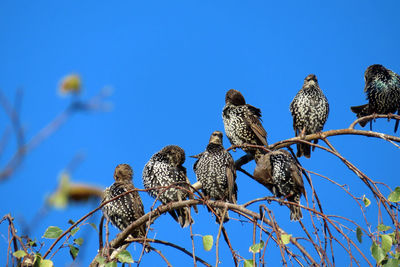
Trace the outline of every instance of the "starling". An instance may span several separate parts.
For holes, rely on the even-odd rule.
[[[232,145],[239,145],[248,144],[268,146],[267,140],[267,134],[261,123],[261,110],[246,103],[244,97],[238,90],[231,89],[226,93],[225,100],[225,104],[222,115],[224,124],[225,132],[229,140]],[[245,152],[253,157],[256,156],[256,161],[262,151],[254,148],[242,148]]]
[[[286,197],[288,201],[300,204],[300,198],[302,194],[305,195],[305,190],[300,169],[298,168],[295,160],[288,151],[282,149],[280,150],[274,151],[264,155],[258,161],[253,175],[257,181],[262,181],[261,183],[265,185],[274,195],[276,197]],[[301,207],[294,205],[289,205],[290,211],[290,220],[299,221],[302,217]]]
[[[365,86],[364,91],[367,95],[368,103],[363,105],[351,107],[351,110],[356,114],[358,118],[369,115],[376,114],[387,114],[396,112],[400,115],[400,76],[392,71],[379,64],[375,64],[368,67],[364,74],[365,82]],[[359,124],[363,127],[367,124],[368,121],[363,121]],[[395,133],[397,130],[399,121],[397,119],[395,126]]]
[[[296,136],[302,136],[319,132],[321,132],[328,117],[329,111],[329,105],[327,99],[320,88],[318,84],[317,78],[314,74],[310,74],[305,78],[303,86],[294,98],[290,105],[290,109],[293,119],[293,126]],[[305,157],[310,159],[311,149],[310,145],[297,143],[297,157],[305,156]],[[315,145],[319,140],[314,140]]]
[[[154,154],[146,164],[143,170],[142,178],[144,186],[148,191],[149,194],[154,198],[158,198],[163,204],[167,204],[171,202],[185,200],[189,195],[188,191],[174,187],[175,186],[186,188],[190,190],[189,181],[186,175],[186,168],[181,165],[185,162],[185,153],[183,149],[178,146],[170,145],[165,147],[158,152]],[[193,222],[193,221],[190,215],[190,207],[184,207],[175,210],[169,211],[170,215],[183,227],[186,227]],[[166,187],[170,186],[167,190]]]
[[[102,211],[106,219],[108,219],[115,226],[122,231],[132,223],[144,215],[144,209],[141,198],[137,191],[134,191],[108,203],[102,207]],[[102,203],[128,191],[135,189],[132,179],[133,173],[131,167],[127,164],[119,164],[115,169],[114,176],[115,182],[109,187],[104,190]],[[134,229],[131,234],[134,238],[145,237],[146,231],[145,225],[143,224],[139,227]]]
[[[197,179],[202,185],[202,190],[205,196],[215,200],[227,201],[236,204],[237,197],[236,172],[233,159],[229,152],[224,149],[222,142],[223,134],[219,131],[214,131],[211,136],[205,152],[193,157],[198,158],[193,167],[197,177]],[[216,214],[226,222],[230,219],[227,213],[223,216],[224,210],[220,208],[215,209]],[[218,217],[215,220],[219,223]]]

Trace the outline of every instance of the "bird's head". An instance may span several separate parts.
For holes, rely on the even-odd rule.
[[[115,168],[114,177],[115,181],[120,182],[127,181],[131,181],[133,176],[133,171],[129,164],[120,164]]]
[[[370,65],[366,70],[364,74],[364,76],[365,82],[369,82],[371,80],[375,78],[373,77],[380,76],[381,74],[385,74],[389,71],[382,65],[378,64],[373,64],[375,65]]]
[[[182,165],[185,161],[185,153],[183,149],[178,146],[174,145],[170,145],[165,147],[159,152],[168,158],[169,163],[173,165],[173,166],[177,166]]]
[[[317,78],[315,74],[309,74],[304,80],[305,83],[313,82],[317,83],[318,82]]]
[[[239,91],[234,89],[230,89],[226,94],[225,99],[225,103],[228,104],[232,104],[236,106],[243,105],[247,104],[246,103],[245,100],[243,96]]]
[[[218,131],[214,131],[211,135],[209,142],[209,144],[215,144],[222,145],[223,140],[223,136],[222,132]]]

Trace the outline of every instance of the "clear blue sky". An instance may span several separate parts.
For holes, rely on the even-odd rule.
[[[84,85],[83,98],[88,98],[107,85],[115,89],[110,99],[114,106],[111,112],[77,115],[30,154],[12,178],[0,185],[0,215],[10,212],[18,220],[22,217],[29,222],[43,203],[46,195],[56,188],[59,174],[78,151],[85,151],[86,159],[73,174],[72,180],[106,187],[112,183],[114,167],[120,163],[130,163],[135,171],[134,184],[142,189],[141,174],[144,165],[153,154],[165,145],[176,144],[184,148],[188,156],[204,151],[211,132],[224,129],[221,116],[226,91],[231,88],[240,89],[249,103],[261,109],[269,144],[294,136],[289,105],[308,74],[315,73],[330,103],[330,113],[325,129],[346,128],[355,118],[348,107],[365,103],[363,74],[368,65],[380,63],[399,74],[400,70],[398,1],[288,1],[199,1],[130,1],[110,3],[106,1],[1,1],[0,7],[0,89],[10,98],[18,87],[25,91],[21,116],[28,140],[68,105],[70,99],[58,97],[57,88],[60,78],[72,72],[81,74]],[[343,136],[330,139],[340,152],[372,178],[385,182],[394,188],[399,183],[392,164],[399,153],[397,149],[381,140]],[[370,195],[366,187],[337,159],[323,151],[316,151],[310,159],[300,159],[304,167],[327,176],[342,184],[348,184],[355,196]],[[341,190],[317,176],[312,177],[327,214],[360,217],[359,209]],[[153,225],[151,235],[191,248],[188,228],[182,230],[169,216],[164,216]],[[50,212],[32,235],[39,239],[48,225],[57,225],[65,230],[68,219],[78,219],[96,205],[73,206],[65,210]],[[252,243],[251,226],[232,221],[226,225],[234,246],[244,258],[251,258],[248,248]],[[271,193],[240,173],[238,177],[239,204]],[[205,209],[195,216],[194,233],[217,235],[218,227]],[[282,227],[295,236],[299,229],[298,224],[288,222],[289,214],[287,207],[270,205]],[[192,263],[191,258],[158,245],[175,267]],[[86,265],[96,253],[96,235],[92,232],[82,265]],[[0,228],[0,262],[4,262],[6,247],[6,227],[4,223]],[[393,134],[394,123],[381,120],[374,124],[374,130]],[[68,265],[71,261],[66,248],[54,258],[57,266]],[[155,266],[163,261],[152,252],[143,258],[143,266]],[[197,253],[214,265],[215,251],[205,252],[197,241]],[[226,245],[222,241],[220,251],[224,259],[222,266],[232,265]],[[280,255],[272,253],[266,257],[270,266],[279,266]],[[189,158],[185,163],[191,182],[196,181],[192,168],[194,160]],[[0,133],[4,131],[9,118],[0,110]],[[336,258],[338,266],[349,264],[338,249]],[[143,193],[142,198],[147,212],[153,200]],[[2,165],[14,147],[11,143],[0,160]],[[375,206],[366,211],[372,223],[376,217]],[[369,242],[362,247],[369,254]],[[233,154],[235,159],[242,155],[241,151]],[[252,172],[254,163],[245,167]],[[136,259],[139,252],[131,249]],[[230,145],[225,137],[225,148]]]

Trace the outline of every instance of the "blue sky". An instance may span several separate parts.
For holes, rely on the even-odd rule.
[[[38,1],[1,1],[0,6],[0,88],[10,99],[18,88],[23,88],[24,94],[21,116],[28,140],[67,106],[71,100],[58,96],[57,85],[65,74],[78,73],[82,77],[84,89],[81,97],[86,100],[107,85],[115,90],[108,100],[114,104],[111,112],[74,115],[60,130],[31,152],[11,179],[0,184],[0,216],[10,212],[15,217],[30,221],[42,205],[46,196],[57,187],[58,175],[78,151],[87,156],[72,175],[72,180],[106,187],[111,184],[114,167],[120,163],[130,163],[135,171],[134,184],[142,189],[141,174],[144,165],[153,154],[167,144],[179,144],[189,156],[203,151],[212,132],[224,129],[221,116],[225,92],[232,87],[241,91],[249,103],[261,109],[269,144],[294,136],[289,105],[308,74],[315,73],[330,104],[330,114],[324,129],[346,128],[355,118],[348,107],[365,103],[363,74],[367,66],[378,63],[400,73],[398,1],[336,1],[332,2],[312,1],[130,1],[111,3],[104,1]],[[386,142],[363,137],[340,136],[330,139],[340,152],[373,179],[382,181],[393,187],[400,185],[392,165],[398,149]],[[340,184],[347,184],[355,196],[370,195],[366,187],[337,159],[323,151],[315,151],[310,159],[300,159],[304,167],[332,178]],[[360,218],[359,208],[340,189],[314,175],[313,182],[322,200],[326,213]],[[78,219],[96,205],[71,206],[64,211],[54,211],[45,216],[32,235],[40,238],[48,225],[56,225],[65,229],[68,219]],[[168,216],[163,216],[153,227],[152,235],[191,248],[188,229],[182,229]],[[237,222],[230,222],[226,225],[234,246],[244,258],[250,258],[251,226]],[[270,194],[267,190],[238,173],[239,203]],[[200,209],[193,229],[196,234],[217,234],[218,227],[205,209]],[[270,205],[283,228],[295,235],[299,228],[297,224],[288,222],[288,208]],[[172,250],[165,249],[168,258],[174,266],[190,264],[191,259]],[[394,121],[379,120],[374,125],[375,130],[393,135]],[[83,267],[95,255],[96,237],[93,232],[83,260]],[[163,262],[152,252],[143,259],[143,266],[154,266]],[[53,258],[58,267],[71,261],[66,249]],[[196,247],[199,255],[214,264],[215,252],[204,252],[199,241]],[[226,245],[221,243],[222,266],[230,266],[231,262]],[[6,251],[6,225],[0,225],[0,251]],[[188,158],[185,164],[191,182],[196,180],[192,168],[194,160]],[[15,147],[12,140],[0,160],[2,167]],[[266,260],[270,267],[280,263],[280,255],[271,253]],[[5,112],[0,111],[0,132],[4,131],[8,122]],[[375,224],[376,212],[373,207],[366,211],[370,220]],[[147,211],[153,200],[143,193],[142,198]],[[336,257],[338,266],[349,262],[345,257]],[[252,172],[255,164],[251,163],[245,168]],[[236,159],[242,155],[242,151],[232,154]],[[369,243],[362,245],[368,255]],[[130,250],[136,259],[138,251]],[[6,261],[2,252],[0,262]],[[230,142],[224,138],[225,148]]]

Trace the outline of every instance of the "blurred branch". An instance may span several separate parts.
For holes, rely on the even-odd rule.
[[[12,121],[13,127],[17,135],[17,141],[18,147],[16,151],[0,172],[0,182],[8,179],[19,166],[26,155],[56,131],[74,114],[82,111],[105,110],[105,104],[103,101],[106,96],[108,96],[108,90],[102,89],[99,94],[84,102],[73,102],[62,112],[43,128],[26,143],[24,141],[24,137],[22,129],[20,125],[19,112],[18,113],[14,107],[13,109],[2,92],[0,90],[0,104]],[[20,103],[19,99],[16,103]]]

